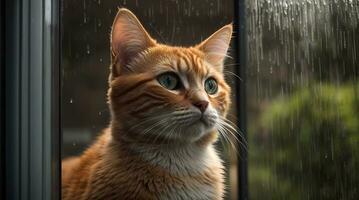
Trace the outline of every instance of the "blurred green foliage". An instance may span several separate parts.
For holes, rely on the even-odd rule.
[[[269,158],[270,165],[262,169],[262,179],[266,177],[276,188],[271,190],[273,199],[357,199],[359,195],[358,187],[359,183],[359,89],[359,84],[350,84],[339,86],[318,83],[299,90],[291,95],[275,101],[263,112],[260,129],[265,130],[270,143],[265,144]]]
[[[359,130],[359,41],[358,37],[359,33],[359,5],[357,1],[337,0],[333,1],[307,0],[274,1],[260,0],[247,1],[247,18],[248,42],[248,73],[247,82],[249,161],[249,186],[251,199],[314,199],[359,199]]]

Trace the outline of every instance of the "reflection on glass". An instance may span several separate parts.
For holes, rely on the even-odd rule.
[[[64,0],[62,20],[63,25],[62,38],[63,55],[62,60],[62,117],[63,145],[62,154],[63,158],[78,155],[91,144],[102,129],[106,128],[109,122],[109,113],[106,102],[107,82],[109,72],[110,56],[109,49],[110,45],[109,36],[111,24],[119,7],[126,7],[133,11],[139,18],[150,34],[160,42],[172,45],[180,45],[187,46],[195,44],[207,37],[217,29],[232,21],[233,9],[232,0],[219,1],[215,0],[195,1],[188,0],[184,1],[173,0],[139,1],[135,0],[131,1],[93,1],[88,0],[74,1]],[[236,198],[236,154],[224,151],[223,156],[227,163],[229,174],[228,183],[231,187],[227,198]],[[233,77],[228,72],[228,83],[233,84]],[[232,70],[233,64],[228,64],[228,71]],[[234,117],[234,108],[233,110],[230,115]]]
[[[251,199],[357,199],[359,195],[359,127],[359,64],[358,60],[359,52],[359,5],[357,1],[287,0],[272,1],[264,0],[247,1],[248,61],[248,75],[247,92],[249,115],[249,178]]]

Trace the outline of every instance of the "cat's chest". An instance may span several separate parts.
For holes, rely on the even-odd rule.
[[[184,175],[167,174],[163,176],[157,175],[152,176],[150,182],[154,183],[154,188],[151,192],[158,198],[155,199],[161,199],[165,200],[169,199],[173,200],[180,199],[188,200],[192,199],[197,200],[219,200],[223,194],[224,183],[223,182],[223,171],[221,167],[216,166],[212,166],[205,170],[199,171]],[[149,181],[149,180],[142,180],[145,181]]]
[[[126,197],[125,199],[167,200],[171,199],[172,200],[217,200],[222,199],[224,190],[223,179],[223,171],[220,169],[207,171],[200,174],[196,174],[183,176],[171,175],[164,173],[154,173],[145,169],[138,168],[137,173],[133,171],[130,173],[126,172],[119,176],[113,175],[106,180],[102,179],[109,188],[116,188],[110,191],[109,195],[115,199]],[[125,178],[123,175],[127,174]],[[108,184],[110,181],[112,184]]]
[[[111,166],[109,169],[107,164],[103,172],[108,176],[108,180],[100,179],[105,183],[111,182],[114,188],[117,188],[118,192],[123,196],[127,196],[132,197],[126,199],[142,199],[142,197],[147,197],[144,199],[169,199],[174,200],[178,199],[213,200],[221,199],[224,191],[223,174],[224,174],[223,167],[217,154],[211,148],[207,153],[202,156],[195,159],[190,159],[184,160],[184,156],[176,154],[163,156],[156,154],[141,154],[141,157],[132,160],[116,159],[112,159]],[[99,169],[103,169],[101,166]]]
[[[216,183],[207,184],[199,183],[195,181],[191,181],[191,182],[184,183],[184,185],[179,185],[168,187],[168,190],[163,191],[163,193],[159,194],[158,199],[165,200],[169,199],[174,200],[190,199],[197,200],[215,200],[220,199],[220,196],[222,196],[216,187]]]
[[[158,191],[161,191],[159,195],[159,199],[177,199],[216,200],[221,198],[223,191],[223,167],[217,154],[213,152],[213,149],[209,149],[209,151],[204,153],[200,156],[196,158],[189,158],[185,160],[186,156],[179,154],[173,154],[161,159],[158,159],[152,162],[153,165],[161,166],[165,170],[164,177],[158,177],[157,174],[153,174],[152,178],[164,182],[159,186]],[[196,152],[190,152],[189,155],[195,155]]]

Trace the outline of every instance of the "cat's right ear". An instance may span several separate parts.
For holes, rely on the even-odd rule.
[[[137,55],[156,44],[156,41],[150,37],[150,36],[146,31],[137,18],[132,12],[127,9],[121,8],[118,12],[116,16],[112,26],[111,37],[111,52],[112,54],[111,59],[112,65],[111,63],[112,78],[124,73],[131,71],[129,64]]]

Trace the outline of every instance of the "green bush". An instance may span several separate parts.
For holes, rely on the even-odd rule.
[[[312,84],[310,88],[301,89],[294,93],[289,97],[285,97],[273,102],[265,111],[262,116],[261,129],[267,132],[269,138],[268,147],[271,157],[266,159],[270,159],[269,170],[276,181],[277,195],[286,199],[357,199],[359,194],[359,84],[350,84],[343,86],[339,86],[320,84]]]

